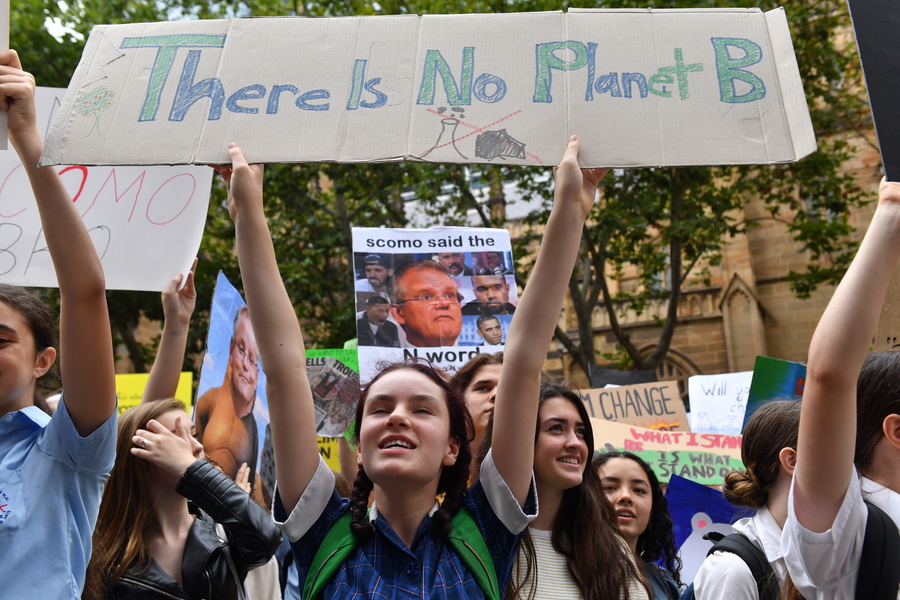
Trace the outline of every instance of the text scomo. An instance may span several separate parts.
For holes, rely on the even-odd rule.
[[[291,83],[270,85],[250,84],[228,94],[217,76],[197,81],[196,76],[204,49],[224,48],[225,34],[184,34],[125,38],[119,48],[126,50],[150,49],[156,52],[138,122],[156,121],[163,103],[163,93],[182,49],[186,49],[167,120],[182,122],[191,108],[201,99],[208,99],[207,121],[220,120],[224,111],[250,115],[279,113],[285,98],[300,110],[315,112],[332,110],[332,91],[321,88],[303,90]],[[551,104],[554,72],[582,71],[585,76],[583,101],[590,102],[603,95],[613,98],[642,99],[652,96],[669,99],[687,100],[690,96],[690,75],[706,71],[703,63],[688,61],[681,48],[673,48],[673,64],[660,67],[650,73],[609,71],[602,73],[597,57],[598,43],[567,40],[536,44],[532,102]],[[416,99],[418,106],[445,102],[458,106],[472,105],[473,101],[497,104],[507,95],[509,84],[500,76],[486,72],[476,75],[476,47],[464,47],[457,73],[439,50],[427,49]],[[762,62],[763,52],[760,45],[748,39],[713,37],[711,41],[715,75],[722,102],[730,104],[754,102],[766,97],[766,84],[750,67]],[[367,59],[356,59],[350,72],[350,93],[341,106],[347,110],[376,109],[388,105],[389,97],[381,87],[382,77],[369,77]]]
[[[176,221],[187,210],[197,193],[198,183],[191,173],[181,173],[168,177],[160,183],[158,177],[152,186],[144,186],[148,179],[147,171],[143,170],[133,179],[121,180],[121,171],[114,168],[68,166],[58,171],[88,227],[89,234],[102,261],[112,244],[114,237],[131,235],[125,230],[130,223],[144,227],[163,227]],[[0,181],[0,276],[18,272],[23,276],[28,273],[29,268],[42,254],[48,262],[49,256],[33,197],[22,193],[28,187],[23,167],[17,164]]]

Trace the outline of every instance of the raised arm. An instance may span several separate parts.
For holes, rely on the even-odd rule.
[[[263,210],[263,169],[261,165],[249,165],[237,144],[229,144],[232,165],[218,168],[229,187],[229,211],[235,223],[237,253],[250,316],[267,378],[267,390],[278,488],[285,511],[290,514],[316,470],[319,460],[313,399],[307,376],[304,344],[299,324],[279,272],[271,236]]]
[[[180,274],[173,278],[162,293],[162,302],[164,314],[164,325],[157,353],[142,396],[142,402],[170,398],[175,396],[183,364],[191,318],[196,302],[196,291],[194,285],[194,279],[197,263],[196,257],[187,275]],[[179,289],[183,279],[185,284]]]
[[[499,472],[519,502],[524,505],[531,480],[541,371],[563,304],[564,296],[578,253],[582,228],[596,197],[598,184],[607,171],[599,169],[579,169],[577,160],[580,144],[576,135],[572,137],[555,176],[554,204],[546,226],[536,263],[515,313],[506,344],[495,404],[492,445],[492,455]]]
[[[83,221],[55,169],[37,167],[42,150],[42,141],[37,127],[34,98],[35,82],[31,75],[23,71],[15,50],[0,52],[0,108],[8,112],[9,137],[22,162],[31,184],[40,214],[44,235],[57,276],[60,294],[60,366],[66,408],[79,434],[86,437],[109,418],[116,406],[116,398],[112,339],[105,293],[105,279],[100,261]]]
[[[883,181],[880,188],[878,206],[857,254],[830,301],[814,333],[810,347],[799,431],[797,463],[794,486],[794,510],[800,524],[814,532],[822,532],[831,528],[849,484],[854,457],[856,429],[856,391],[857,379],[875,331],[890,279],[900,256],[900,184]]]

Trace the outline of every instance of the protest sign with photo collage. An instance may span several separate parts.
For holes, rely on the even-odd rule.
[[[427,360],[437,367],[453,370],[480,353],[502,351],[518,301],[509,233],[499,229],[460,228],[407,229],[353,228],[353,261],[360,374],[363,382],[370,381],[381,365],[416,358]]]

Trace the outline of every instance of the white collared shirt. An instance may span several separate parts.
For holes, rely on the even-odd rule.
[[[793,481],[788,506],[788,519],[785,525],[782,541],[787,566],[794,584],[803,596],[809,600],[854,600],[856,591],[857,577],[864,539],[868,512],[863,500],[863,492],[870,502],[885,511],[895,523],[900,522],[900,495],[893,491],[864,477],[859,477],[854,467],[852,476],[840,508],[830,529],[821,533],[811,532],[797,522],[793,505]]]
[[[759,600],[758,587],[750,568],[738,555],[730,552],[716,551],[703,562],[693,582],[696,600]],[[762,508],[752,517],[739,520],[733,526],[734,530],[748,538],[752,543],[763,551],[781,582],[786,572],[781,544],[782,531],[766,506]]]

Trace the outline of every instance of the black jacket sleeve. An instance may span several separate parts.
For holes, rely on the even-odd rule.
[[[281,535],[268,512],[257,503],[226,475],[205,460],[198,459],[182,475],[175,489],[225,528],[228,535],[229,549],[236,564],[247,570],[263,565],[271,559],[281,542]]]

